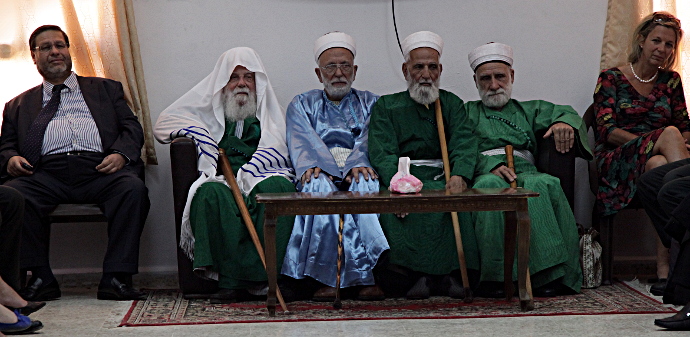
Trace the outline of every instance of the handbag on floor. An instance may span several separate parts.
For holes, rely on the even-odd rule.
[[[598,232],[592,228],[586,229],[580,224],[578,224],[578,229],[580,236],[579,246],[580,250],[580,260],[583,276],[582,288],[595,288],[601,285],[602,281],[602,263],[601,258],[602,248],[598,241],[593,240],[598,234]]]

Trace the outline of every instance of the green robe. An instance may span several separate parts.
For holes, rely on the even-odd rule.
[[[538,192],[541,196],[528,199],[529,213],[531,218],[530,259],[529,265],[533,287],[538,287],[562,277],[562,284],[576,291],[580,290],[582,276],[579,260],[579,239],[574,216],[557,178],[537,171],[535,166],[521,157],[514,156],[514,160],[518,186]],[[575,128],[576,141],[571,151],[575,151],[586,159],[591,159],[592,155],[588,145],[587,134],[583,121],[570,106],[555,105],[544,101],[534,101],[520,102],[511,99],[500,112],[485,107],[481,101],[468,102],[464,107],[469,119],[470,125],[479,139],[477,163],[473,188],[510,187],[506,181],[489,172],[505,162],[505,155],[485,156],[481,152],[511,144],[517,149],[529,151],[533,154],[537,155],[537,142],[535,134],[542,134],[554,123],[563,122]],[[472,215],[481,264],[481,281],[503,281],[503,245],[504,221],[502,212],[473,212]],[[516,280],[516,267],[512,276]]]
[[[257,283],[267,281],[266,273],[230,190],[226,185],[215,182],[207,182],[200,186],[193,198],[190,211],[190,223],[195,238],[193,268],[207,267],[219,274],[219,287],[229,289],[244,289]],[[224,149],[235,174],[241,166],[247,163],[258,146],[261,132],[259,122],[256,118],[245,119],[242,140],[234,136],[236,123],[226,123],[225,135],[218,146]],[[270,177],[258,183],[244,199],[260,240],[263,244],[264,205],[256,203],[255,194],[263,193],[296,192],[295,187],[290,181],[282,177]],[[294,224],[294,216],[278,218],[276,232],[277,270],[281,269],[286,247]]]
[[[390,95],[382,96],[373,107],[369,127],[369,153],[370,161],[380,176],[382,189],[387,189],[393,176],[397,171],[399,157],[409,157],[413,160],[422,159],[442,159],[433,103],[428,108],[411,100],[409,93],[406,91]],[[380,222],[390,246],[390,262],[418,272],[429,274],[442,275],[459,268],[458,260],[451,217],[449,213],[412,213],[401,219],[393,214],[381,214]],[[467,117],[462,110],[463,101],[452,93],[441,90],[440,96],[452,175],[459,175],[469,180],[474,172],[476,157],[476,140],[468,126]],[[423,189],[445,189],[445,179],[441,168],[411,165],[410,172],[424,183]],[[466,251],[476,251],[469,215],[460,217],[462,236]],[[466,254],[467,267],[477,269],[478,263],[476,256]]]

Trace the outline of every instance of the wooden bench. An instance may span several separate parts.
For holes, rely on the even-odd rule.
[[[51,224],[54,223],[74,223],[97,222],[107,222],[107,219],[100,209],[97,204],[59,204],[48,216]],[[27,276],[25,272],[20,273],[20,281],[22,285],[25,285],[27,281]]]
[[[100,209],[97,204],[60,204],[54,211],[49,214],[49,216],[51,223],[68,223],[91,222],[107,222],[107,219]]]
[[[179,246],[183,211],[187,200],[190,187],[199,176],[197,165],[197,150],[193,140],[186,138],[177,138],[170,144],[170,155],[175,222],[175,229],[177,246],[178,278],[180,288],[186,298],[207,298],[209,294],[218,291],[218,282],[200,278],[193,272],[193,262]],[[572,209],[574,204],[575,150],[564,154],[557,151],[553,137],[543,139],[541,135],[536,135],[539,152],[534,154],[537,158],[537,167],[540,172],[547,173],[559,178],[561,186]]]
[[[372,213],[425,213],[432,212],[503,211],[505,215],[504,284],[507,300],[511,299],[514,292],[512,280],[512,272],[516,243],[518,252],[518,282],[520,306],[524,312],[534,308],[528,268],[530,235],[530,220],[527,203],[527,198],[540,196],[538,193],[520,188],[516,189],[471,189],[454,195],[445,190],[424,190],[416,194],[397,194],[386,191],[366,193],[345,191],[322,193],[261,193],[256,195],[256,201],[265,205],[264,241],[269,288],[267,298],[267,307],[270,316],[275,316],[277,277],[275,225],[277,217],[287,215],[361,214]]]

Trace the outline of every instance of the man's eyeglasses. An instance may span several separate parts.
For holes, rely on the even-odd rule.
[[[681,28],[681,24],[679,19],[673,16],[667,14],[656,12],[655,12],[652,17],[652,22],[657,23],[663,24],[663,23],[667,22],[675,24],[678,28]]]
[[[245,73],[241,78],[247,83],[254,83],[255,81],[255,77],[254,73],[249,72],[251,73]],[[228,83],[236,83],[240,81],[240,77],[238,74],[232,73]]]
[[[340,68],[342,72],[342,73],[347,74],[351,73],[353,69],[353,66],[349,64],[329,64],[327,65],[319,68],[327,75],[332,75],[336,73],[337,69]]]
[[[49,53],[53,48],[53,47],[60,51],[64,50],[65,48],[69,48],[69,45],[65,43],[59,42],[58,42],[54,44],[46,44],[36,47],[32,50],[37,51],[38,51],[42,53]]]

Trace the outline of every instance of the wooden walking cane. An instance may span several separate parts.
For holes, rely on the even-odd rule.
[[[236,180],[230,163],[225,154],[224,150],[221,148],[219,151],[219,164],[226,179],[229,185],[234,198],[239,209],[243,220],[265,269],[266,269],[266,261],[263,248],[261,244],[257,233],[245,202]],[[284,312],[289,313],[289,312],[283,298],[279,287],[276,287],[276,296]]]
[[[339,226],[337,254],[338,257],[337,262],[336,288],[336,297],[333,305],[334,309],[341,309],[342,305],[340,297],[341,270],[342,261],[343,255],[343,236],[344,220],[344,216],[342,213],[339,217]]]
[[[469,303],[473,302],[473,295],[469,285],[464,250],[460,230],[457,212],[451,212],[453,227],[455,236],[456,246],[461,273],[464,292],[464,302]],[[445,134],[445,130],[443,122],[441,104],[439,98],[435,102],[435,111],[443,162],[446,182],[450,181],[450,168],[448,152]]]
[[[507,167],[515,173],[514,163],[513,146],[511,145],[506,145],[505,147]],[[526,282],[528,291],[530,298],[532,297],[531,280],[530,275],[529,268],[528,266],[527,273]],[[509,183],[511,188],[518,188],[516,179]],[[513,296],[506,293],[506,296]]]
[[[506,156],[507,166],[511,171],[515,172],[514,163],[513,150],[513,146],[511,145],[506,145],[505,148]],[[517,182],[515,178],[511,183],[510,181],[510,187],[513,188],[517,188]]]

